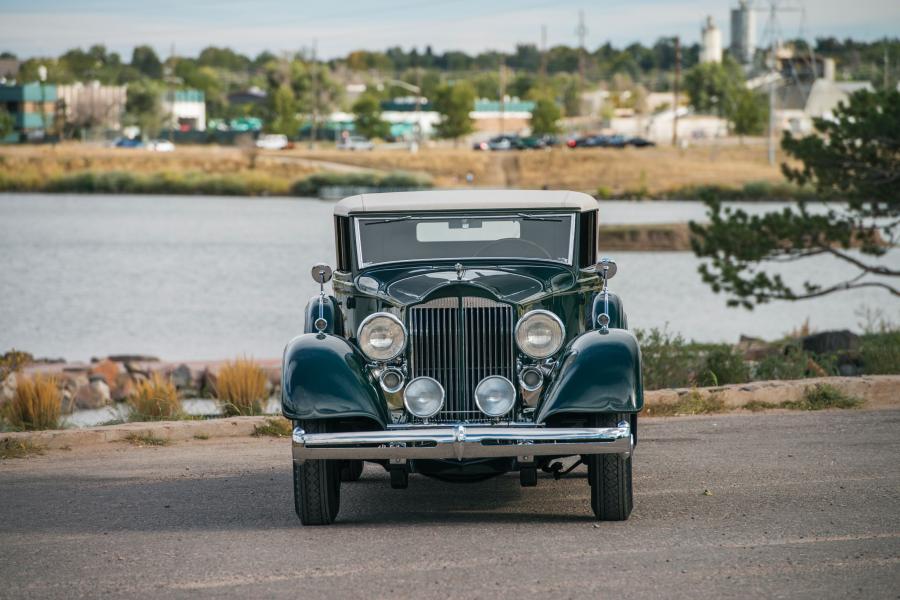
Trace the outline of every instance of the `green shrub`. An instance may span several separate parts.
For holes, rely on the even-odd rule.
[[[794,380],[806,377],[809,359],[809,355],[796,345],[787,345],[782,351],[768,355],[758,362],[753,373],[753,380]]]
[[[724,344],[714,346],[707,351],[701,371],[698,377],[698,385],[711,386],[739,383],[747,383],[750,379],[750,370],[741,353],[729,345]]]
[[[861,337],[860,354],[864,374],[900,374],[900,330],[866,334]]]
[[[697,352],[694,345],[686,343],[681,334],[672,334],[665,329],[653,328],[649,330],[636,330],[635,333],[641,348],[643,380],[644,389],[649,390],[673,387],[686,387],[692,384],[697,362]]]
[[[432,184],[430,180],[424,177],[401,172],[388,173],[384,175],[373,172],[362,172],[346,173],[327,172],[323,173],[315,173],[295,182],[291,187],[290,191],[293,195],[304,196],[317,196],[324,187],[355,187],[393,189],[411,189],[430,188]]]
[[[849,396],[834,386],[825,383],[805,388],[803,400],[796,402],[786,402],[782,404],[783,407],[804,410],[821,410],[829,408],[855,408],[863,405],[863,400],[857,397]]]
[[[701,394],[698,390],[694,389],[680,397],[676,403],[672,404],[665,404],[650,406],[646,407],[645,412],[646,416],[665,416],[711,414],[725,411],[724,400],[720,398],[717,394]]]

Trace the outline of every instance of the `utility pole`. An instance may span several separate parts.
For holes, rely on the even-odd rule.
[[[421,69],[416,66],[416,86],[417,90],[415,98],[415,120],[414,139],[415,151],[417,151],[422,139],[421,130],[421,101],[422,97],[421,86]]]
[[[884,46],[883,67],[883,90],[887,91],[889,83],[889,69],[888,46],[885,40]]]
[[[681,73],[681,57],[680,36],[674,37],[675,49],[675,69],[673,89],[673,119],[672,142],[673,147],[677,147],[678,141],[678,118],[679,96],[679,92]]]
[[[547,31],[546,25],[542,25],[541,28],[540,62],[540,68],[539,73],[542,80],[546,77],[547,61],[546,49]]]
[[[769,165],[775,165],[775,138],[776,122],[775,105],[776,96],[775,92],[777,75],[777,50],[780,45],[779,35],[780,31],[777,20],[777,14],[778,8],[775,0],[770,0],[769,9],[769,19],[767,25],[768,36],[770,41],[770,53],[769,62],[770,72],[769,95],[769,117],[767,147],[767,156]]]
[[[584,12],[582,9],[579,13],[579,23],[575,30],[579,40],[579,74],[581,87],[584,86],[586,63],[586,56],[585,41],[588,31],[585,23]]]
[[[319,96],[317,54],[317,40],[313,39],[312,47],[311,78],[312,110],[312,115],[311,130],[309,148],[315,150],[317,138],[318,114]]]
[[[500,62],[499,81],[499,113],[500,135],[504,134],[505,130],[505,107],[506,85],[506,77],[505,56],[501,54]]]

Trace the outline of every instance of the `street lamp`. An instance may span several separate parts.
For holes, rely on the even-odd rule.
[[[46,66],[40,65],[38,68],[38,76],[40,81],[41,97],[41,114],[42,134],[45,138],[47,134],[45,104],[46,103],[45,96],[45,84],[48,72]]]
[[[415,152],[421,140],[420,105],[421,95],[421,87],[401,80],[391,79],[385,79],[386,83],[400,87],[416,94],[415,103],[415,129],[414,142],[410,147],[410,152]]]

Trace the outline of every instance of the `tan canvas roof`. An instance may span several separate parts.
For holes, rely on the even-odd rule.
[[[402,212],[469,210],[514,210],[563,209],[583,211],[595,210],[598,206],[597,201],[589,195],[583,193],[567,191],[507,190],[440,190],[428,191],[364,194],[349,197],[342,200],[335,206],[334,214],[341,216],[374,212]]]

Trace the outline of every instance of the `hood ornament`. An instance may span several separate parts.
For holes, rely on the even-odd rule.
[[[466,270],[461,263],[456,263],[454,268],[455,268],[457,276],[457,280],[460,281],[462,280],[464,273],[465,275]]]

